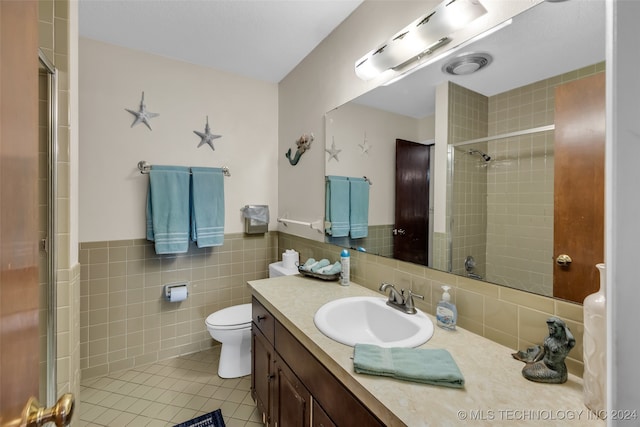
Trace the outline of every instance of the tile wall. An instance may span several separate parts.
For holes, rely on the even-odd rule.
[[[268,277],[268,264],[278,259],[276,231],[253,236],[241,233],[225,235],[224,245],[217,247],[200,249],[193,245],[185,255],[156,255],[152,242],[143,239],[99,242],[84,242],[80,244],[81,334],[81,372],[84,379],[206,349],[215,344],[203,323],[208,315],[227,306],[250,302],[251,293],[246,281]],[[187,281],[189,297],[183,302],[169,303],[162,298],[163,284]]]
[[[487,164],[480,155],[468,153],[470,148],[486,152],[486,143],[460,146],[453,149],[452,157],[453,161],[453,192],[447,195],[453,197],[453,211],[447,213],[454,218],[451,223],[452,247],[452,271],[457,274],[466,274],[465,261],[468,256],[472,256],[477,264],[472,272],[484,278],[486,274],[487,197]],[[488,98],[478,93],[449,82],[449,132],[448,139],[451,144],[486,137],[488,128]]]
[[[292,248],[300,252],[301,262],[310,257],[339,260],[340,247],[283,233],[270,232],[260,238],[239,234],[226,235],[223,247],[205,249],[191,248],[188,254],[174,256],[156,255],[152,243],[142,240],[81,243],[81,366],[84,379],[210,348],[214,343],[203,324],[207,315],[221,308],[250,301],[251,293],[246,281],[268,277],[268,264],[279,259],[279,252]],[[505,346],[505,358],[512,352],[541,342],[547,334],[546,319],[552,315],[559,316],[567,322],[578,342],[567,360],[571,373],[582,375],[582,306],[491,284],[468,279],[419,266],[369,254],[351,251],[352,280],[376,291],[383,280],[425,296],[425,300],[416,300],[418,307],[432,314],[441,294],[440,285],[447,284],[453,286],[451,294],[458,307],[460,326]],[[169,303],[162,299],[162,284],[184,280],[189,281],[189,297],[185,302]]]

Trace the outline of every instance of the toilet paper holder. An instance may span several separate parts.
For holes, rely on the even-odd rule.
[[[175,282],[177,283],[173,283],[165,285],[164,286],[164,291],[163,293],[166,300],[171,302],[176,300],[172,300],[171,295],[172,290],[184,289],[186,293],[185,298],[185,300],[187,295],[188,297],[188,291],[187,282]]]

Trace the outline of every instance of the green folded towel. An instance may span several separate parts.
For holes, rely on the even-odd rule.
[[[447,350],[442,349],[392,348],[385,348],[368,344],[356,344],[354,348],[354,368],[356,373],[385,376],[403,380],[455,388],[464,388],[464,378],[453,358]]]

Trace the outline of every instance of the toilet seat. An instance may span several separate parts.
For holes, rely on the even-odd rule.
[[[250,303],[228,307],[210,314],[206,319],[205,323],[209,327],[221,330],[226,330],[250,328],[252,319],[252,304]]]

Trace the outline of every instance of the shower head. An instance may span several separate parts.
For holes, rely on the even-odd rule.
[[[489,162],[491,159],[491,157],[485,153],[479,150],[472,149],[467,152],[470,154],[477,154],[481,156],[485,162]]]

